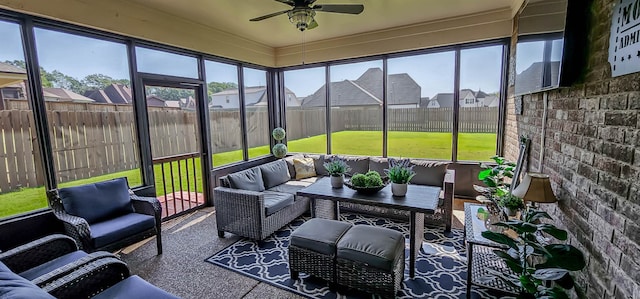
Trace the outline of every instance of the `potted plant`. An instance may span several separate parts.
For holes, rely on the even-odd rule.
[[[411,179],[416,174],[413,170],[414,165],[411,165],[409,159],[405,159],[397,160],[389,157],[389,168],[384,170],[385,173],[388,177],[391,182],[391,187],[393,196],[405,196],[407,191],[407,185]]]
[[[331,178],[331,184],[333,188],[342,188],[344,181],[344,174],[351,170],[351,169],[344,160],[334,155],[329,161],[322,164],[329,174]]]
[[[481,195],[475,198],[479,201],[487,204],[487,206],[492,214],[496,214],[500,213],[498,206],[500,198],[509,194],[510,187],[510,183],[506,182],[504,178],[513,178],[516,163],[509,161],[503,157],[498,156],[494,156],[490,158],[495,162],[496,166],[491,166],[484,164],[481,166],[486,169],[479,172],[477,179],[483,182],[485,186],[473,185],[474,189],[480,193]]]
[[[499,204],[504,208],[504,212],[509,216],[516,216],[517,212],[518,211],[524,209],[525,205],[522,199],[510,193],[508,193],[505,195],[499,198]]]
[[[506,245],[507,249],[497,249],[493,252],[505,261],[505,265],[514,272],[509,274],[493,271],[489,272],[492,277],[499,279],[512,286],[521,290],[518,298],[569,298],[565,291],[574,287],[574,281],[569,272],[582,270],[586,265],[583,253],[572,245],[564,244],[548,244],[545,234],[562,241],[567,240],[567,232],[554,226],[553,224],[541,223],[541,219],[552,219],[546,212],[530,208],[526,212],[523,220],[512,220],[496,223],[495,225],[513,230],[518,236],[513,238],[499,232],[486,231],[482,232],[482,236],[497,243]]]

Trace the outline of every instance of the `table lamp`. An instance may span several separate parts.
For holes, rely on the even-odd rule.
[[[549,175],[541,173],[535,173],[531,172],[526,174],[522,181],[512,192],[513,195],[522,198],[526,202],[531,202],[534,207],[536,202],[538,203],[553,203],[557,201],[557,199],[554,194],[550,182]]]

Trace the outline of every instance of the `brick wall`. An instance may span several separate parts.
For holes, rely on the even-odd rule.
[[[569,242],[583,251],[588,261],[587,269],[575,275],[587,298],[640,298],[640,115],[640,73],[612,78],[608,59],[608,44],[614,0],[595,0],[592,8],[589,55],[584,83],[548,92],[548,110],[542,171],[550,175],[555,192],[560,202],[545,206],[559,226],[568,230],[570,234]],[[517,136],[524,135],[532,138],[532,146],[529,158],[529,171],[538,171],[543,118],[544,95],[540,93],[523,97],[523,115],[514,114],[514,98],[508,96],[505,141],[505,155],[514,160],[517,155]],[[516,56],[515,49],[512,44],[512,53]]]

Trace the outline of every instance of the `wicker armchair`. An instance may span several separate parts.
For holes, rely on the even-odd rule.
[[[56,217],[63,222],[66,234],[72,237],[83,250],[90,252],[101,250],[112,251],[140,241],[149,237],[156,236],[158,254],[162,254],[161,227],[161,206],[157,198],[139,197],[129,190],[125,178],[121,178],[104,182],[66,188],[49,190],[46,195]],[[124,195],[124,208],[108,215],[94,215],[97,213],[101,213],[105,204],[109,205],[110,195],[98,194],[86,194],[88,190],[112,190],[125,188],[128,195]],[[103,204],[92,211],[91,204],[95,197],[102,197],[102,202],[96,204]],[[78,202],[84,202],[84,211],[77,209]],[[73,207],[75,203],[75,212],[66,211],[65,207]],[[140,215],[147,215],[153,217],[139,220]],[[124,190],[118,190],[120,199],[122,200]],[[81,216],[84,215],[91,215],[91,218]],[[59,194],[64,190],[65,196]],[[100,231],[100,237],[96,231]],[[142,224],[141,226],[133,227]]]
[[[305,197],[297,197],[294,203],[272,214],[267,215],[265,205],[265,192],[260,192],[222,187],[216,187],[214,190],[214,199],[216,210],[216,216],[218,236],[223,238],[225,231],[256,240],[262,240],[272,234],[277,230],[289,223],[304,213],[309,209],[310,203],[309,199]]]
[[[79,251],[78,247],[73,239],[65,235],[57,234],[46,236],[28,243],[0,253],[0,261],[8,267],[12,271],[21,275],[28,279],[37,286],[43,286],[74,271],[79,268],[89,263],[102,258],[115,256],[109,252],[101,251],[89,254]]]
[[[60,299],[71,298],[139,298],[176,299],[179,298],[149,283],[135,275],[130,275],[130,271],[125,263],[116,258],[103,258],[92,262],[46,285],[42,289],[55,297]]]

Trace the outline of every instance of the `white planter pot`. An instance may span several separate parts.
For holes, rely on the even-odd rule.
[[[517,209],[513,209],[513,210],[509,208],[505,207],[504,206],[504,211],[507,216],[513,217],[517,215]]]
[[[405,196],[407,191],[408,184],[397,184],[392,182],[391,184],[391,188],[393,196],[400,197]]]
[[[341,176],[330,176],[331,182],[331,186],[334,188],[342,188],[343,186],[344,179],[343,175],[339,175]]]

